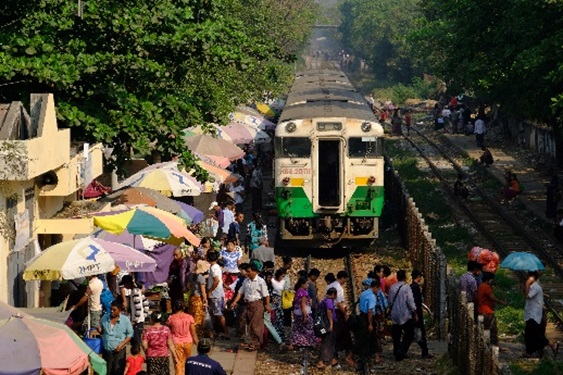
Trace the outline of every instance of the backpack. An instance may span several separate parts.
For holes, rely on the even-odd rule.
[[[326,300],[323,300],[319,305],[319,307],[316,312],[313,321],[313,331],[316,337],[322,337],[329,333],[330,325],[329,321],[328,321],[326,305]]]
[[[102,280],[103,285],[103,289],[100,297],[100,301],[102,305],[102,310],[103,314],[110,313],[111,307],[111,305],[114,300],[115,299],[113,294],[109,289],[105,281]]]

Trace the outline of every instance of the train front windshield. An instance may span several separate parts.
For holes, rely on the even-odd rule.
[[[308,158],[311,154],[311,140],[306,137],[275,137],[275,151],[277,157],[287,157],[285,158],[297,157]]]
[[[372,158],[382,156],[382,139],[377,137],[350,137],[348,140],[348,153],[349,157],[354,158]]]

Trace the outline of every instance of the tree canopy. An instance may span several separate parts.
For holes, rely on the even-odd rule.
[[[367,60],[376,75],[399,82],[405,82],[422,72],[434,75],[445,81],[452,92],[472,92],[483,101],[500,105],[509,115],[555,123],[561,122],[563,110],[563,13],[563,2],[558,0],[533,1],[529,0],[455,0],[346,0],[341,9],[343,16],[341,31],[344,42],[356,53]]]
[[[225,122],[228,114],[238,104],[261,98],[264,92],[281,93],[292,78],[290,64],[299,48],[308,38],[314,19],[314,5],[312,0],[293,0],[291,6],[281,9],[278,0],[164,0],[84,1],[83,17],[78,17],[78,2],[65,0],[42,0],[26,3],[14,0],[7,0],[0,5],[0,97],[2,101],[21,100],[27,102],[31,92],[54,92],[57,103],[57,114],[62,126],[72,127],[73,140],[100,142],[114,149],[114,165],[119,167],[133,152],[143,154],[157,148],[165,158],[179,155],[186,167],[195,168],[194,159],[184,145],[181,132],[186,127],[213,122]],[[200,177],[206,174],[197,168]]]

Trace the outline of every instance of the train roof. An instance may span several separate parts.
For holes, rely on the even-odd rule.
[[[358,104],[347,102],[332,101],[334,102],[318,102],[298,104],[288,107],[286,106],[279,120],[279,122],[301,119],[323,117],[338,117],[353,118],[368,121],[376,121],[376,118],[370,108],[365,104]]]
[[[280,117],[279,122],[299,119],[321,117],[337,117],[356,118],[369,121],[376,121],[375,117],[362,95],[358,93],[343,72],[334,70],[313,70],[302,72],[297,74],[293,85],[287,99],[285,107]]]

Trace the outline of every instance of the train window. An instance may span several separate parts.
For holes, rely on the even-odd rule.
[[[381,145],[377,137],[350,137],[348,140],[348,153],[349,157],[354,158],[371,158],[381,156]]]
[[[275,137],[275,149],[277,157],[310,157],[311,153],[311,142],[309,138],[305,137]]]

